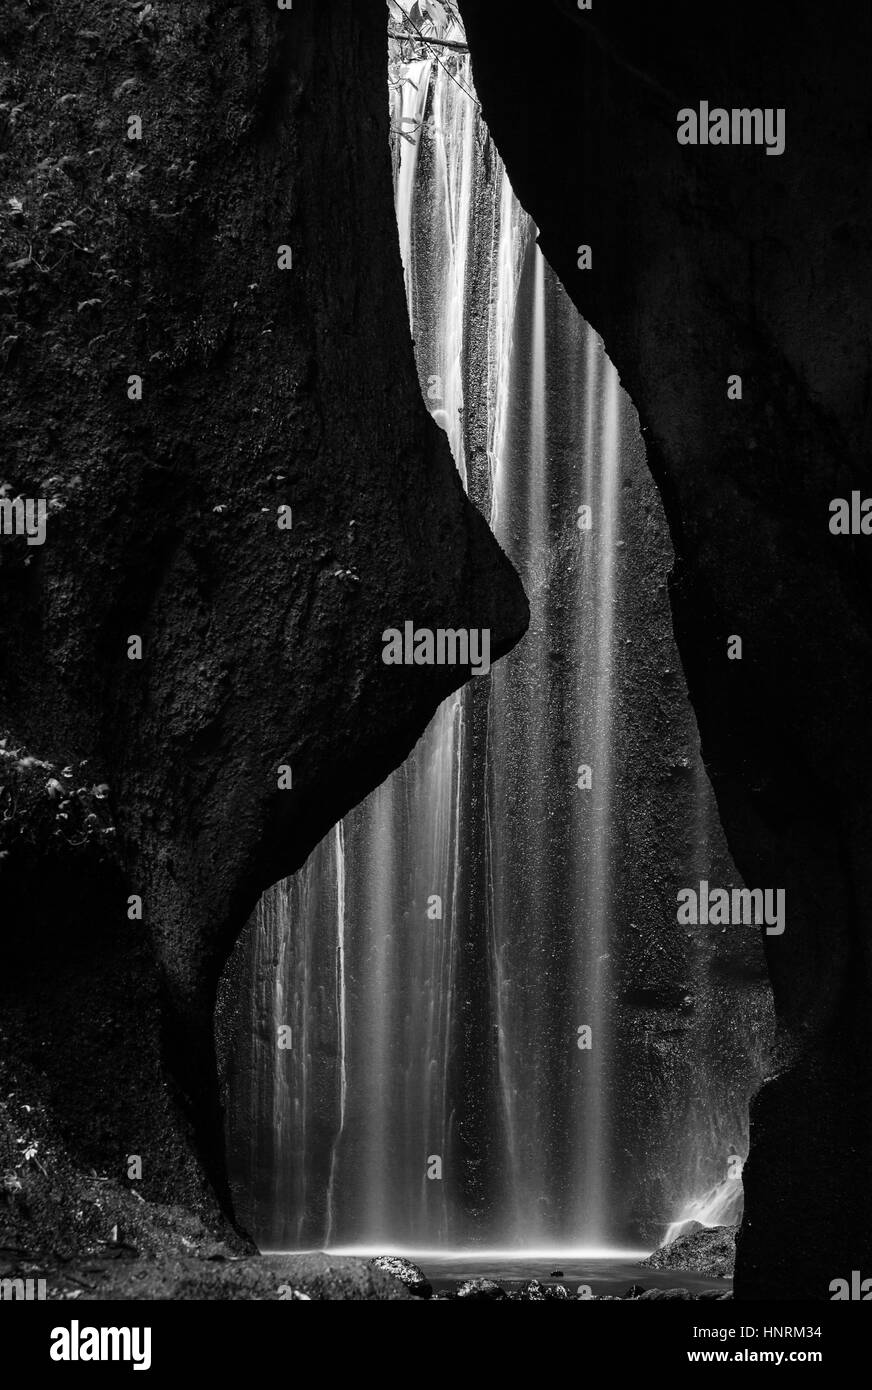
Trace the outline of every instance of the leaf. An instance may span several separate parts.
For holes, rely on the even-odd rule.
[[[438,0],[426,0],[427,11],[436,31],[436,36],[441,38],[446,34],[450,26],[450,18],[444,5]]]

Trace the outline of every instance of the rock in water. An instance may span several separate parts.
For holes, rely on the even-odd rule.
[[[494,1300],[506,1298],[506,1292],[497,1284],[491,1280],[481,1278],[465,1281],[457,1287],[457,1298],[485,1300]]]
[[[515,1295],[515,1299],[519,1301],[546,1301],[546,1294],[538,1280],[532,1279],[522,1286]]]
[[[517,1301],[546,1301],[550,1299],[567,1299],[571,1296],[563,1285],[541,1285],[538,1280],[532,1279],[522,1286],[518,1290],[513,1296]]]
[[[733,1273],[735,1254],[735,1237],[737,1228],[732,1226],[721,1226],[712,1228],[699,1227],[656,1251],[642,1263],[642,1268],[688,1270],[714,1277],[730,1277]]]
[[[415,1297],[430,1298],[433,1292],[431,1285],[420,1268],[412,1262],[404,1258],[396,1256],[383,1256],[373,1258],[370,1262],[370,1266],[399,1280]]]
[[[692,1295],[688,1290],[679,1288],[674,1288],[665,1290],[657,1289],[649,1290],[642,1294],[638,1301],[647,1300],[692,1300]]]

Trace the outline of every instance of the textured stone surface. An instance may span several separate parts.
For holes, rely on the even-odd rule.
[[[641,1264],[643,1268],[685,1270],[718,1277],[731,1277],[734,1269],[736,1227],[705,1228],[697,1226],[678,1237],[668,1245],[657,1250]]]
[[[370,1266],[364,1259],[312,1253],[265,1257],[241,1258],[220,1250],[197,1257],[186,1251],[158,1258],[140,1258],[128,1252],[113,1256],[112,1252],[67,1261],[59,1266],[36,1256],[23,1261],[0,1260],[3,1277],[46,1278],[46,1298],[53,1301],[75,1300],[79,1302],[154,1299],[180,1301],[409,1301],[413,1296],[399,1280]]]
[[[398,1280],[416,1297],[431,1297],[432,1287],[421,1269],[410,1260],[396,1256],[381,1256],[370,1260],[370,1267]]]
[[[189,1139],[220,1189],[223,1173],[211,1027],[215,982],[226,954],[263,888],[298,867],[329,826],[402,760],[462,671],[383,666],[381,632],[389,624],[490,627],[495,657],[523,634],[527,604],[512,570],[462,491],[445,439],[424,410],[413,361],[393,208],[385,88],[385,6],[378,0],[298,5],[287,14],[255,0],[136,8],[89,0],[70,6],[4,6],[0,100],[3,259],[0,274],[2,477],[11,494],[50,499],[47,544],[0,537],[0,726],[14,765],[0,832],[0,881],[6,957],[0,1002],[8,1028],[6,1058],[28,1104],[38,1083],[48,1118],[57,1117],[72,1155],[123,1178],[129,1152],[143,1156],[143,1194],[213,1208]],[[109,815],[87,838],[69,829],[90,812],[90,787],[107,784]],[[72,821],[43,806],[50,777],[75,801]],[[142,896],[144,924],[127,920],[127,895]],[[276,791],[279,765],[293,766],[293,792]],[[143,118],[142,142],[125,139],[131,112]],[[277,507],[293,506],[293,531],[278,531]],[[126,659],[130,634],[143,638],[143,662]],[[143,401],[128,400],[129,375],[143,376]],[[276,269],[281,244],[293,247],[293,271]]]

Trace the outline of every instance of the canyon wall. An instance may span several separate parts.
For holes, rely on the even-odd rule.
[[[69,5],[3,4],[0,104],[3,256],[0,313],[3,496],[47,499],[47,538],[40,548],[15,535],[0,536],[0,736],[4,737],[0,840],[3,1065],[14,1103],[4,1115],[4,1157],[26,1182],[17,1209],[56,1228],[49,1162],[24,1160],[17,1146],[24,1120],[43,1151],[127,1183],[127,1155],[142,1157],[142,1195],[195,1207],[220,1225],[209,1183],[225,1197],[212,1030],[214,990],[222,962],[262,890],[300,865],[331,824],[404,759],[441,700],[468,675],[461,669],[386,668],[381,659],[383,628],[403,625],[491,627],[495,658],[522,636],[528,616],[520,582],[460,486],[446,441],[423,407],[414,366],[393,205],[386,96],[385,8],[380,0],[300,0],[286,13],[264,0],[123,7],[101,0]],[[292,767],[293,790],[277,790],[281,766]],[[279,529],[280,507],[292,508],[292,529]]]
[[[380,0],[300,0],[285,14],[265,0],[123,8],[98,0],[63,7],[5,0],[2,13],[0,371],[4,495],[48,499],[46,545],[0,536],[0,655],[3,1153],[11,1163],[25,1122],[42,1144],[40,1163],[21,1159],[31,1220],[49,1229],[64,1209],[47,1157],[124,1177],[129,1152],[143,1155],[143,1195],[196,1208],[217,1228],[224,1178],[212,1039],[212,999],[222,962],[263,888],[297,868],[332,823],[400,763],[456,679],[380,665],[380,631],[409,617],[424,625],[492,626],[497,655],[523,634],[527,610],[517,579],[462,491],[445,441],[422,405],[409,337],[393,209],[385,95],[385,12]],[[872,1245],[867,1187],[872,1151],[870,1077],[870,621],[867,540],[828,534],[828,501],[869,487],[870,202],[856,171],[869,137],[869,14],[847,2],[713,8],[690,3],[528,6],[462,0],[479,97],[517,194],[540,228],[542,247],[576,304],[603,339],[637,408],[677,554],[671,596],[677,638],[729,847],[746,883],[787,889],[788,930],[764,942],[783,1034],[782,1065],[755,1101],[736,1289],[740,1297],[826,1297],[831,1278],[849,1277]],[[675,112],[700,100],[787,110],[787,152],[679,147]],[[292,765],[294,791],[277,793],[276,770]],[[743,400],[727,400],[729,374],[743,375]],[[726,660],[731,635],[744,639],[743,661]],[[293,531],[277,530],[281,505],[293,507]],[[578,270],[578,246],[592,247],[593,270]],[[143,661],[128,660],[130,636],[142,637]],[[128,917],[130,897],[142,898],[143,921]],[[286,244],[294,269],[277,269]]]
[[[829,502],[869,487],[870,201],[859,171],[870,136],[870,16],[848,3],[720,7],[621,0],[583,10],[568,0],[535,7],[510,2],[495,12],[484,0],[461,0],[483,113],[520,200],[540,228],[540,245],[579,309],[600,334],[640,415],[650,465],[663,496],[677,558],[671,588],[675,630],[728,845],[746,884],[787,890],[787,931],[764,940],[782,1035],[781,1063],[754,1101],[736,1282],[737,1297],[827,1298],[830,1280],[860,1266],[872,1243],[868,1174],[872,1160],[869,994],[872,897],[872,746],[868,718],[872,679],[868,539],[830,535]],[[677,112],[706,100],[713,105],[786,109],[785,154],[770,157],[761,146],[693,148],[677,144]],[[742,400],[728,400],[727,379],[742,375]],[[743,638],[742,660],[726,658],[732,636]],[[592,269],[579,269],[581,246],[592,248]]]

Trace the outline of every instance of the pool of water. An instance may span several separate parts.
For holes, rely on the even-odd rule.
[[[574,1297],[579,1285],[587,1285],[595,1296],[609,1295],[621,1298],[633,1284],[648,1289],[684,1288],[693,1294],[732,1292],[732,1278],[712,1278],[692,1271],[657,1270],[641,1267],[649,1251],[632,1251],[603,1254],[497,1250],[424,1251],[389,1249],[374,1250],[355,1248],[330,1253],[354,1255],[398,1254],[412,1261],[422,1270],[436,1291],[451,1289],[457,1282],[478,1278],[490,1279],[507,1287],[516,1287],[534,1278],[541,1283],[562,1284]]]
[[[472,1278],[487,1278],[508,1286],[515,1286],[536,1278],[541,1284],[560,1283],[574,1296],[580,1284],[587,1285],[594,1295],[623,1296],[632,1285],[663,1289],[681,1287],[697,1295],[708,1291],[722,1293],[732,1291],[732,1279],[712,1278],[692,1272],[646,1269],[637,1260],[579,1257],[561,1257],[535,1260],[520,1253],[516,1255],[496,1254],[492,1257],[471,1257],[463,1251],[441,1257],[424,1256],[416,1260],[436,1290],[453,1287],[456,1282]]]

